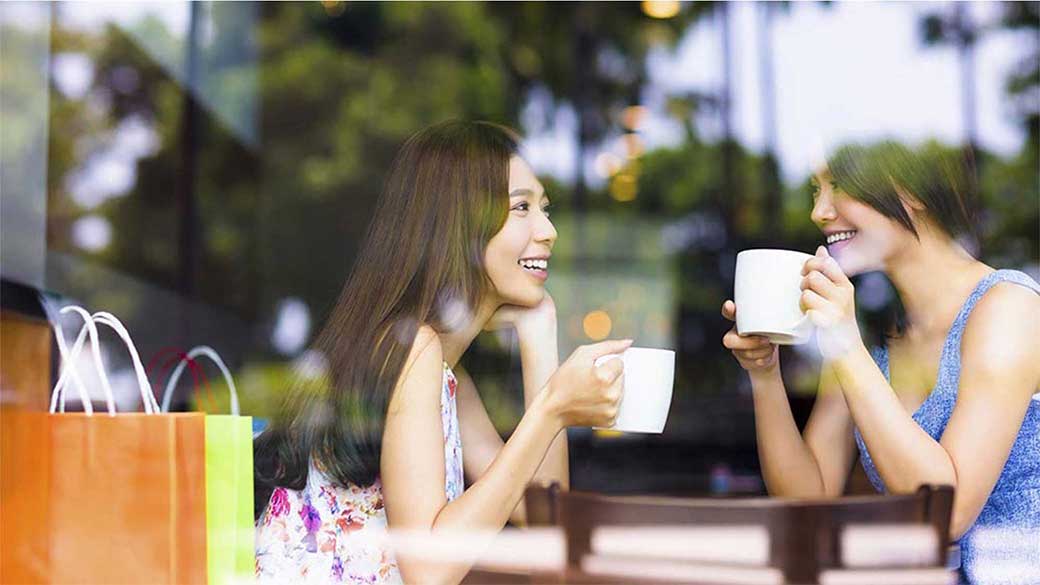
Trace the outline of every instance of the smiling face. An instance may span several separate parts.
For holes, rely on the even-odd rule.
[[[527,163],[518,156],[512,156],[509,165],[509,212],[503,227],[490,240],[485,251],[485,266],[499,302],[524,306],[534,306],[541,302],[545,293],[544,284],[548,276],[548,263],[557,233],[548,216],[547,209],[549,202],[540,183]]]
[[[913,234],[896,221],[887,217],[868,205],[847,194],[835,183],[828,169],[823,169],[812,177],[814,203],[811,218],[824,234],[828,251],[837,261],[845,273],[850,276],[884,268],[890,259],[901,250],[918,243]]]

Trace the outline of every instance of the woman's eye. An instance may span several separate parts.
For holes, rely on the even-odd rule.
[[[553,206],[550,204],[551,205],[546,205],[542,207],[542,211],[543,213],[546,217],[550,216],[550,213]]]
[[[529,211],[530,207],[529,203],[525,202],[521,202],[523,203],[519,203],[513,207],[513,210],[527,212],[525,211]]]

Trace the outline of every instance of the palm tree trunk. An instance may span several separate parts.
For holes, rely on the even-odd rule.
[[[770,3],[762,3],[757,5],[759,9],[758,29],[759,43],[759,63],[761,75],[761,83],[762,125],[764,137],[764,154],[762,168],[762,183],[766,204],[766,225],[777,227],[781,225],[782,199],[782,186],[780,181],[777,157],[777,139],[775,89],[771,31],[773,8]]]
[[[721,23],[721,42],[723,71],[720,104],[720,110],[723,128],[722,157],[722,183],[718,198],[719,209],[722,214],[728,237],[732,239],[735,235],[735,214],[739,206],[739,196],[735,179],[736,163],[735,140],[733,129],[732,85],[733,68],[731,50],[730,16],[731,4],[724,2],[719,4]]]

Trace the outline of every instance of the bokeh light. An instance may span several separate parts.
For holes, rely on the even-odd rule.
[[[680,9],[680,2],[677,0],[644,0],[642,3],[642,9],[645,14],[653,18],[665,19],[673,17],[677,15]]]
[[[72,225],[71,233],[73,242],[80,248],[89,252],[99,252],[107,248],[112,239],[112,227],[109,221],[101,215],[91,214],[77,219]]]
[[[634,159],[642,156],[645,152],[645,145],[641,135],[634,133],[628,133],[624,135],[624,141],[626,154],[629,159]]]
[[[597,173],[604,178],[609,178],[615,175],[623,166],[623,162],[621,158],[610,152],[602,152],[595,158],[595,168]]]
[[[595,310],[587,313],[583,321],[583,329],[586,336],[595,341],[599,341],[605,339],[610,334],[612,327],[612,322],[610,317],[605,311],[599,310]]]
[[[613,198],[620,202],[628,202],[634,200],[637,194],[637,184],[636,177],[632,174],[628,172],[621,172],[613,176],[610,185],[610,193]]]
[[[625,107],[622,113],[622,122],[625,128],[632,131],[639,130],[643,125],[648,114],[648,110],[645,106],[637,105]]]
[[[311,316],[309,307],[302,299],[295,297],[290,297],[282,300],[277,308],[275,324],[271,336],[271,342],[275,349],[285,355],[295,355],[303,349],[310,336],[311,328]]]
[[[341,15],[346,9],[346,2],[339,0],[322,0],[321,4],[328,15],[333,17]]]

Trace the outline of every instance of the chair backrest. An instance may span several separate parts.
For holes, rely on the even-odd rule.
[[[843,567],[860,552],[843,550],[843,545],[856,529],[864,527],[930,527],[934,536],[926,545],[935,553],[926,555],[929,566],[945,566],[953,491],[947,486],[922,486],[915,494],[862,496],[822,499],[749,498],[729,499],[704,499],[621,496],[562,491],[556,484],[549,486],[530,486],[525,497],[528,521],[533,525],[558,525],[565,530],[568,566],[580,567],[584,559],[595,554],[594,534],[610,527],[643,527],[756,528],[767,537],[752,543],[746,538],[747,546],[765,547],[762,553],[766,565],[781,570],[785,582],[802,583],[815,582],[821,570]],[[747,547],[733,555],[720,549],[720,564],[738,564],[750,554]],[[719,532],[718,549],[724,546],[726,532]]]

